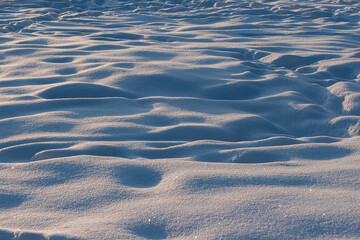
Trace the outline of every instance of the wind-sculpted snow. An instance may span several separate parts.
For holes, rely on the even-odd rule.
[[[130,0],[2,0],[0,7],[0,239],[310,239],[360,239],[359,191],[360,80],[360,2],[353,0],[288,1],[244,0]]]

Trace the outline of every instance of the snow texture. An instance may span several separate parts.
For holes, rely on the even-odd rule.
[[[0,240],[96,240],[133,239],[228,239],[232,240],[267,239],[360,239],[360,28],[360,2],[355,0],[71,0],[0,0]]]

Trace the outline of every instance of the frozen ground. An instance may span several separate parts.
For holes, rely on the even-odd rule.
[[[0,0],[0,239],[43,240],[186,239],[360,239],[360,27],[360,3],[356,0],[257,0],[92,0]]]

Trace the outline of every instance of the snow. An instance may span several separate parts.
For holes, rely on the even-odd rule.
[[[360,3],[355,0],[274,0],[128,0],[1,0],[0,8],[0,240],[203,239],[360,239],[360,164],[360,40]]]

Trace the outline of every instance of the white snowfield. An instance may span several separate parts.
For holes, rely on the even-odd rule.
[[[360,0],[80,0],[0,0],[0,240],[96,240],[151,239],[247,240],[256,239],[360,239]]]

